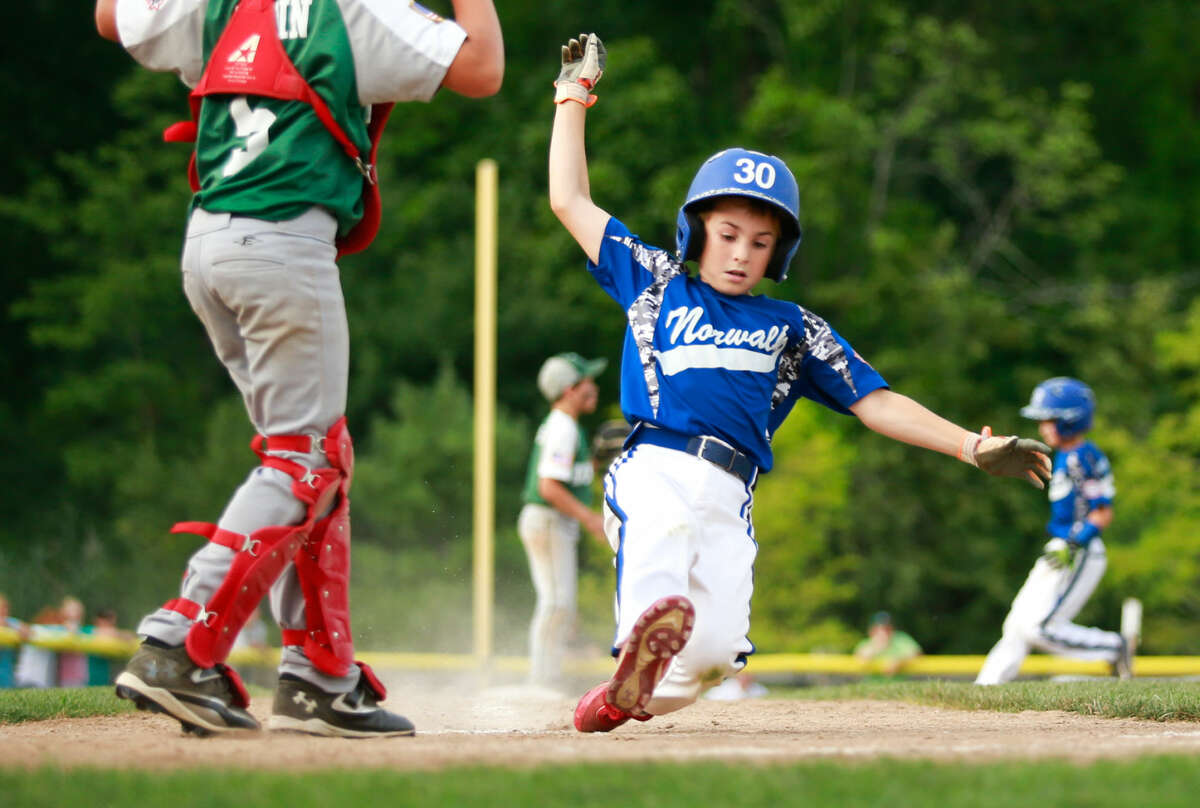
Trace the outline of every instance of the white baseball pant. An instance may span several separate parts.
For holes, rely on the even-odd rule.
[[[751,517],[752,491],[745,482],[709,462],[683,452],[642,443],[629,450],[614,463],[605,479],[605,532],[617,555],[616,630],[613,649],[621,647],[641,613],[661,596],[686,595],[695,607],[695,626],[689,643],[671,662],[646,709],[657,716],[690,705],[705,690],[740,671],[754,648],[747,637],[757,548]]]
[[[1066,568],[1055,568],[1043,556],[1038,559],[1015,598],[1003,625],[1002,636],[989,653],[975,681],[979,685],[1001,684],[1015,679],[1026,656],[1034,648],[1055,654],[1083,660],[1101,660],[1115,662],[1120,653],[1122,641],[1119,633],[1077,625],[1072,621],[1086,603],[1103,576],[1107,563],[1104,543],[1097,537],[1078,552],[1073,564]]]
[[[580,528],[579,522],[548,506],[527,503],[518,516],[518,532],[526,551],[536,596],[536,603],[530,627],[530,680],[536,684],[553,685],[561,679],[567,644],[577,609],[577,557]]]

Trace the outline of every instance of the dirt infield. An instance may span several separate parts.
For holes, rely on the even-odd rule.
[[[343,740],[273,732],[200,739],[182,734],[178,723],[161,716],[142,713],[90,719],[67,719],[0,727],[0,759],[8,766],[104,767],[165,770],[198,767],[295,770],[367,767],[421,770],[468,765],[523,767],[590,762],[719,760],[766,763],[824,759],[863,760],[882,757],[966,761],[1057,758],[1080,762],[1155,753],[1200,755],[1200,724],[1086,717],[1062,712],[997,713],[951,710],[880,701],[820,702],[765,698],[731,702],[703,701],[681,712],[644,723],[632,722],[607,735],[580,735],[570,725],[574,699],[520,687],[498,687],[467,697],[457,690],[418,692],[393,686],[392,707],[410,717],[419,728],[416,738]],[[269,700],[251,706],[257,717],[266,718]]]

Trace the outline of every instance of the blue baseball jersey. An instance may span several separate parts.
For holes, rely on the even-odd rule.
[[[1115,496],[1115,482],[1109,461],[1102,451],[1091,441],[1085,441],[1078,446],[1055,454],[1048,492],[1051,505],[1051,518],[1047,525],[1048,535],[1074,541],[1084,528],[1087,514],[1098,507],[1112,504]]]
[[[748,455],[765,472],[774,461],[769,441],[799,398],[808,398],[838,412],[850,415],[849,407],[870,392],[887,386],[883,378],[824,320],[795,303],[754,295],[727,295],[688,275],[686,267],[671,252],[644,244],[614,217],[607,224],[597,263],[588,263],[589,270],[605,290],[624,308],[628,321],[621,366],[620,393],[622,411],[630,423],[644,422],[690,435],[709,435],[720,438]]]

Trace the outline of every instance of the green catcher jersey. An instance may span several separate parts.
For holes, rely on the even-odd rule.
[[[347,232],[362,214],[362,176],[307,103],[261,97],[220,95],[205,97],[200,114],[196,151],[200,188],[192,202],[203,209],[277,221],[292,218],[317,204],[337,216],[340,232]],[[466,36],[460,27],[414,4],[389,0],[275,0],[277,31],[288,57],[329,108],[340,126],[364,154],[371,148],[366,132],[366,111],[372,103],[431,99]],[[117,24],[123,46],[147,68],[175,71],[188,86],[195,85],[238,0],[118,0]],[[254,59],[254,43],[247,43],[241,58]]]

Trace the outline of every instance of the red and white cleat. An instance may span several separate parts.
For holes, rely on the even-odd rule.
[[[595,686],[582,697],[577,706],[574,715],[575,727],[581,732],[608,732],[625,723],[633,716],[608,704],[605,699],[609,683],[605,682]],[[647,714],[640,720],[648,720],[651,716]]]
[[[617,669],[610,681],[592,688],[578,703],[574,716],[575,726],[580,732],[608,732],[632,718],[644,721],[651,718],[644,710],[672,658],[682,651],[691,636],[695,619],[694,607],[685,596],[676,595],[661,598],[649,607],[637,620],[618,659]]]

